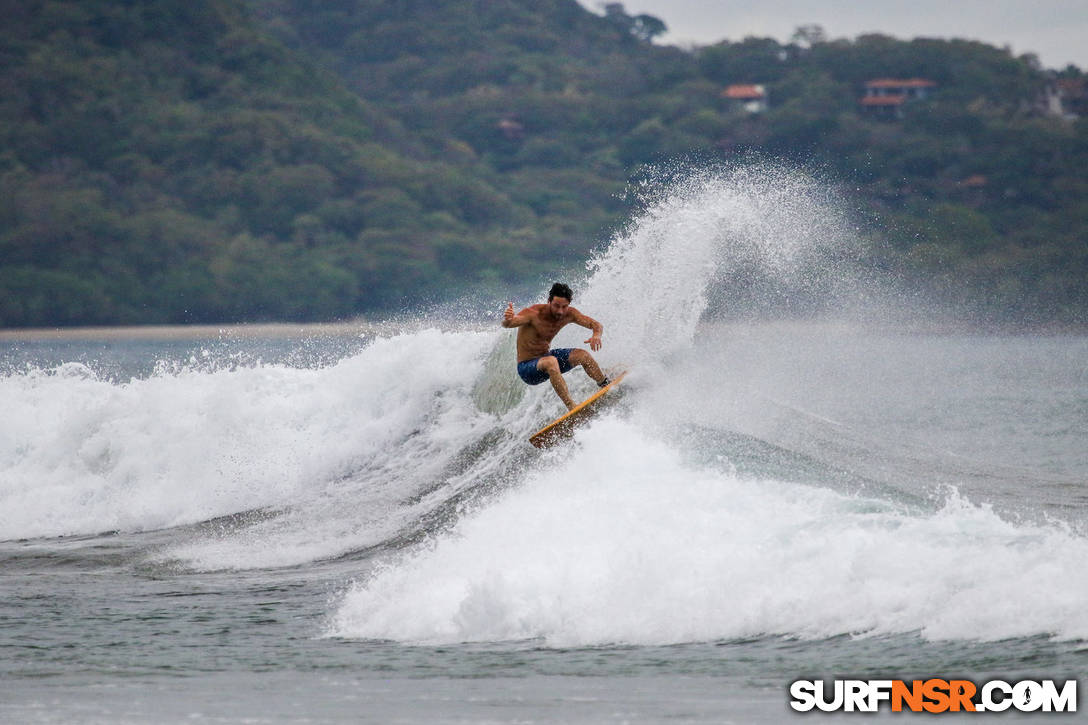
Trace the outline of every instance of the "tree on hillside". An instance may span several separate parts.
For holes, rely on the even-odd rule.
[[[612,22],[643,42],[650,43],[655,38],[667,32],[667,26],[663,21],[653,15],[643,14],[632,16],[628,15],[623,4],[613,2],[604,5],[605,17]]]

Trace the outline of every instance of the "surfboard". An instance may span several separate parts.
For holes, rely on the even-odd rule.
[[[570,437],[577,426],[587,421],[600,406],[606,395],[627,375],[625,370],[614,377],[605,387],[601,388],[584,401],[531,436],[529,442],[538,448],[544,448],[560,440]]]

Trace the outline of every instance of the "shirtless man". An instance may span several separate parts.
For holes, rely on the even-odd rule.
[[[570,306],[572,293],[568,285],[556,282],[550,290],[547,304],[535,304],[515,314],[512,303],[508,304],[501,326],[507,328],[519,328],[517,336],[517,373],[528,385],[536,385],[549,380],[558,395],[569,410],[577,406],[570,396],[563,374],[578,366],[582,366],[587,375],[603,388],[609,382],[590,353],[583,349],[549,349],[550,342],[562,327],[572,322],[592,330],[592,335],[586,342],[594,352],[600,349],[603,325]]]

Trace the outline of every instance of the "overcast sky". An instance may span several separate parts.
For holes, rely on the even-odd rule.
[[[1061,69],[1071,63],[1088,71],[1088,0],[832,0],[627,0],[622,3],[630,16],[648,12],[666,22],[670,32],[657,42],[676,45],[708,44],[725,39],[733,41],[752,35],[788,41],[796,27],[806,24],[821,24],[829,38],[851,38],[875,31],[907,40],[914,37],[964,38],[978,40],[1000,47],[1011,46],[1013,54],[1036,53],[1045,67]],[[600,14],[605,3],[601,0],[580,0],[588,8]]]

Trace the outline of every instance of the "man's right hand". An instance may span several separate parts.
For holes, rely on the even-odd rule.
[[[515,315],[512,302],[508,302],[508,306],[504,314],[504,323],[509,323],[513,321]]]

